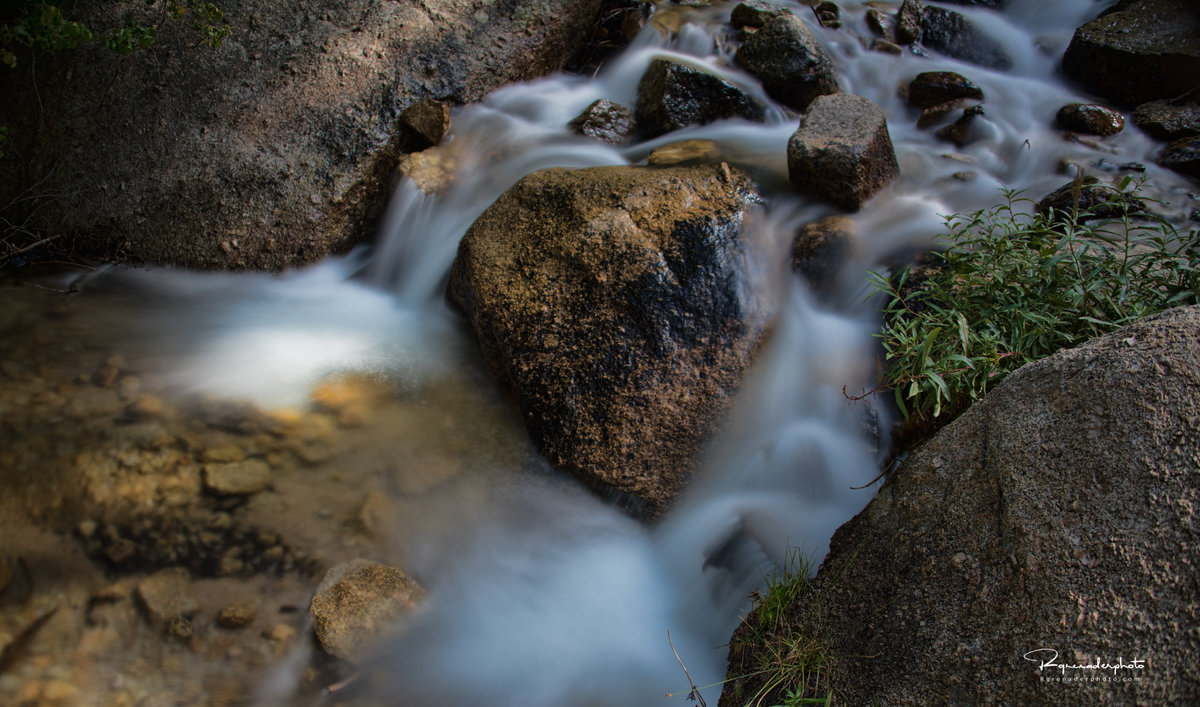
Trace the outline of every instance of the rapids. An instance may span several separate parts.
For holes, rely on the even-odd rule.
[[[690,689],[681,661],[710,704],[716,703],[725,669],[725,644],[764,576],[796,550],[819,563],[835,530],[870,501],[879,459],[864,436],[865,405],[853,405],[842,392],[869,389],[876,371],[876,313],[863,277],[848,277],[843,290],[818,300],[783,267],[795,228],[832,211],[796,195],[787,187],[785,146],[798,118],[774,104],[765,125],[733,120],[687,129],[619,149],[568,133],[566,123],[599,97],[633,106],[638,79],[654,56],[669,56],[708,68],[770,104],[754,80],[731,63],[734,32],[725,25],[734,2],[689,9],[663,2],[655,12],[679,30],[667,36],[651,24],[594,76],[559,75],[498,90],[483,102],[454,111],[449,144],[457,158],[453,187],[439,197],[425,194],[408,181],[400,183],[373,248],[284,275],[108,272],[78,283],[84,292],[137,291],[154,300],[114,326],[139,339],[139,351],[164,391],[246,399],[266,408],[303,405],[321,377],[348,370],[381,373],[412,387],[453,368],[473,365],[474,343],[441,299],[458,240],[478,215],[520,177],[536,169],[638,163],[657,146],[692,137],[715,140],[727,160],[763,169],[769,207],[750,219],[751,238],[764,244],[760,277],[780,303],[776,331],[740,394],[733,416],[688,492],[662,522],[647,528],[534,460],[509,461],[515,468],[480,470],[488,501],[424,518],[395,542],[404,567],[429,590],[429,602],[363,667],[375,700],[410,705],[648,705],[682,701]],[[871,99],[886,112],[902,175],[852,217],[863,240],[850,274],[880,267],[892,254],[928,245],[946,213],[990,207],[1006,186],[1039,197],[1068,180],[1072,164],[1093,171],[1103,152],[1064,140],[1052,121],[1061,104],[1090,99],[1063,79],[1056,66],[1073,30],[1106,5],[1093,0],[1011,0],[1004,13],[954,5],[1007,48],[1015,67],[1003,73],[941,57],[879,55],[864,48],[866,2],[845,1],[842,31],[823,30],[805,5],[791,3],[835,60],[844,90]],[[917,72],[953,70],[970,77],[987,94],[980,139],[958,152],[915,124],[918,112],[896,94]],[[1107,141],[1110,162],[1138,162],[1173,204],[1187,187],[1152,162],[1158,144],[1132,127]],[[303,649],[261,681],[259,705],[298,699],[292,692],[304,662]],[[734,537],[742,540],[717,567],[707,561]],[[874,424],[887,430],[886,410]]]

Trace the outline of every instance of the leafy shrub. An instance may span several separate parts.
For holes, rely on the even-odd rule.
[[[904,270],[894,277],[871,272],[872,287],[885,296],[881,337],[887,363],[880,387],[894,390],[896,402],[904,416],[954,414],[983,395],[1015,368],[1122,326],[1144,316],[1179,305],[1199,302],[1197,231],[1182,237],[1168,222],[1149,213],[1139,193],[1142,185],[1127,178],[1117,186],[1116,198],[1089,211],[1047,209],[1035,214],[1024,208],[1032,202],[1011,191],[1004,191],[1005,203],[992,209],[947,217],[946,248],[929,268]]]
[[[14,68],[18,60],[13,47],[24,46],[45,53],[54,53],[75,48],[99,35],[106,47],[115,52],[124,54],[153,46],[161,28],[174,19],[190,14],[192,29],[199,34],[199,44],[217,48],[223,39],[231,35],[232,29],[222,10],[213,3],[196,0],[145,0],[146,9],[155,10],[146,22],[127,15],[122,26],[105,31],[68,18],[64,10],[73,6],[65,0],[21,0],[0,14],[0,62]]]

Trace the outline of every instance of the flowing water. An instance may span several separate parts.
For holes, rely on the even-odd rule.
[[[853,217],[861,241],[840,290],[819,299],[784,269],[792,233],[831,210],[798,196],[787,187],[785,146],[798,118],[775,106],[763,124],[723,120],[618,149],[570,134],[565,125],[598,97],[633,106],[638,79],[654,56],[668,56],[706,67],[768,103],[755,81],[731,65],[734,31],[724,25],[734,2],[693,9],[660,4],[650,25],[594,77],[559,75],[499,90],[482,103],[457,109],[447,145],[454,182],[441,196],[429,196],[408,181],[401,182],[373,248],[281,276],[154,271],[102,273],[77,284],[97,326],[121,335],[147,389],[170,399],[189,396],[244,400],[268,411],[304,407],[322,379],[349,371],[381,376],[423,402],[420,412],[389,418],[371,434],[406,439],[417,447],[354,439],[373,453],[342,464],[339,479],[419,450],[437,465],[451,463],[459,474],[436,495],[398,506],[387,536],[370,550],[402,566],[429,590],[426,605],[363,666],[374,701],[421,705],[644,705],[681,700],[690,687],[680,662],[714,705],[724,676],[725,644],[765,573],[797,551],[819,562],[834,531],[870,501],[880,456],[864,429],[866,404],[852,404],[842,392],[869,389],[877,367],[872,335],[878,324],[863,274],[899,253],[928,246],[946,214],[996,204],[1002,187],[1024,189],[1036,199],[1061,185],[1079,168],[1102,175],[1116,163],[1140,162],[1165,199],[1168,217],[1181,218],[1197,205],[1183,182],[1152,163],[1158,145],[1132,127],[1096,147],[1064,140],[1053,119],[1060,105],[1090,98],[1062,79],[1056,65],[1074,29],[1106,4],[1089,0],[1011,0],[1005,12],[957,7],[1003,45],[1015,61],[1012,70],[1000,72],[940,57],[890,56],[865,49],[867,3],[843,2],[843,30],[822,30],[806,5],[793,6],[837,62],[843,90],[872,99],[886,112],[902,175]],[[535,169],[639,163],[656,147],[691,137],[715,140],[725,161],[758,167],[769,206],[750,217],[748,238],[764,245],[761,269],[753,274],[777,300],[778,322],[706,463],[680,502],[660,523],[648,528],[553,472],[531,452],[513,415],[483,380],[469,334],[441,300],[459,238],[482,211],[519,178]],[[975,141],[959,151],[915,125],[918,113],[896,91],[920,71],[960,71],[988,95]],[[299,648],[262,678],[256,692],[262,705],[295,698],[308,649]],[[722,567],[706,566],[706,560],[733,537],[741,542]],[[315,539],[328,559],[348,559],[353,548]],[[886,406],[879,406],[876,428],[887,429]]]

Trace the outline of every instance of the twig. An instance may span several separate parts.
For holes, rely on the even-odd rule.
[[[697,701],[700,707],[707,707],[706,703],[699,690],[692,679],[689,672],[683,663],[675,648],[671,639],[669,629],[667,632],[668,642],[689,683],[690,689],[688,695],[688,699]],[[673,693],[667,693],[666,697],[672,697]]]
[[[12,257],[28,251],[59,238],[61,234],[56,234],[56,235],[45,238],[34,243],[6,254],[0,255],[0,259],[4,259]]]

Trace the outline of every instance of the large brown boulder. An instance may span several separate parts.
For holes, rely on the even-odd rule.
[[[119,56],[95,43],[53,57],[21,55],[16,71],[0,66],[0,95],[4,95],[9,136],[0,165],[0,195],[24,195],[1,215],[46,235],[63,234],[78,254],[121,255],[159,263],[222,268],[281,268],[306,263],[370,237],[372,224],[389,195],[401,138],[395,120],[406,107],[428,98],[460,103],[477,100],[501,85],[555,71],[582,42],[599,12],[603,0],[496,0],[350,0],[333,4],[312,0],[276,3],[220,1],[234,32],[216,49],[200,46],[185,16],[150,49]],[[159,9],[138,0],[78,4],[79,16],[96,27],[113,27]]]
[[[787,160],[790,181],[802,192],[844,209],[857,210],[868,199],[900,173],[884,114],[878,106],[868,99],[849,94],[839,93],[816,99],[788,143]]]
[[[747,294],[741,275],[743,214],[758,198],[747,176],[725,164],[667,168],[617,167],[542,170],[525,177],[489,208],[466,233],[451,272],[449,299],[470,318],[490,372],[514,393],[527,428],[549,460],[600,490],[618,490],[651,517],[661,511],[682,487],[702,447],[720,421],[763,332],[757,299]]]
[[[888,480],[867,509],[837,531],[815,582],[820,596],[806,606],[822,607],[838,666],[833,687],[842,704],[1196,704],[1200,697],[1194,666],[1200,639],[1200,529],[1194,512],[1200,501],[1200,306],[1175,309],[1020,369],[914,453]]]
[[[1200,71],[1200,10],[1192,0],[1138,0],[1120,5],[1118,10],[1104,15],[1077,29],[1063,57],[1063,67],[1067,74],[1098,94],[1123,106],[1133,106],[1158,99],[1175,98],[1195,88]]]

